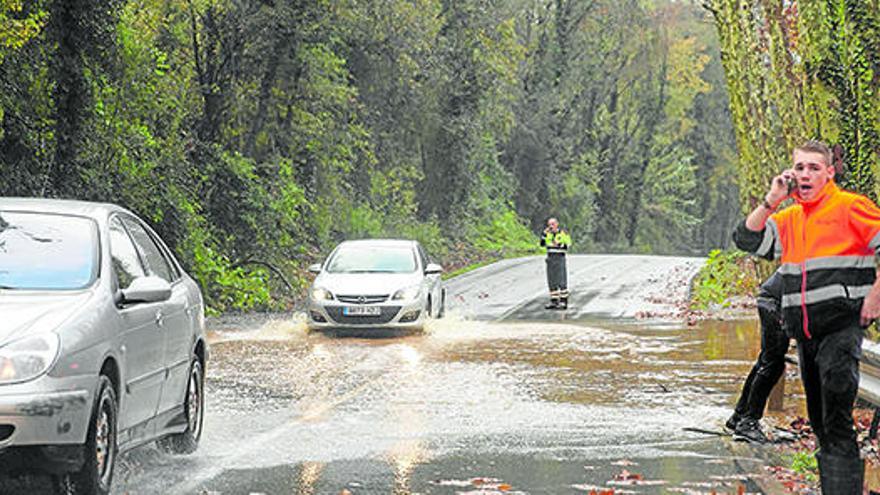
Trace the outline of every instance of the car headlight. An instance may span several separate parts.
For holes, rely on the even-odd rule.
[[[417,285],[399,290],[395,292],[392,298],[394,300],[413,300],[417,299],[420,295],[421,291],[421,287]]]
[[[312,298],[317,301],[331,300],[335,299],[334,298],[333,294],[329,291],[325,289],[321,288],[315,288],[312,292]]]
[[[0,347],[0,383],[7,383],[28,381],[37,377],[46,372],[54,363],[58,355],[60,344],[59,337],[53,333],[29,336],[19,339]]]

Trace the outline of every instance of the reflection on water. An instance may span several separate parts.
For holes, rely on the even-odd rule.
[[[734,391],[760,349],[760,341],[756,323],[751,321],[736,322],[710,322],[693,329],[656,329],[619,325],[603,328],[547,323],[523,323],[507,324],[502,328],[486,329],[486,339],[470,342],[462,341],[439,350],[439,359],[452,362],[506,363],[527,374],[530,382],[540,384],[540,396],[547,400],[596,405],[654,405],[662,407],[671,403],[684,404],[707,399],[723,405],[729,394]]]
[[[316,485],[320,479],[324,467],[324,463],[314,462],[306,462],[302,464],[300,474],[299,473],[298,495],[313,495],[316,493],[315,489]]]
[[[413,492],[412,481],[412,474],[416,467],[430,460],[430,453],[425,447],[421,441],[415,440],[404,440],[391,448],[385,456],[393,470],[394,478],[394,485],[391,493],[398,495],[405,495]]]

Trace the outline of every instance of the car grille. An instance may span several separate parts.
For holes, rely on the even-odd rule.
[[[389,296],[387,295],[337,295],[336,297],[338,301],[350,304],[373,304],[385,302]]]
[[[328,314],[333,321],[340,324],[371,325],[384,324],[393,320],[400,310],[402,306],[385,306],[381,307],[381,314],[376,316],[345,316],[342,312],[344,307],[338,306],[333,307],[325,307]]]

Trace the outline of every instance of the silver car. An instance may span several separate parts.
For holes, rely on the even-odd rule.
[[[186,453],[195,451],[201,436],[204,406],[204,371],[208,353],[204,329],[204,308],[201,292],[161,240],[143,221],[124,209],[112,205],[68,201],[0,198],[0,417],[0,471],[40,468],[55,473],[67,492],[108,494],[118,453],[156,439],[167,452]]]
[[[418,242],[405,240],[359,240],[344,242],[338,245],[322,265],[313,265],[308,269],[317,275],[310,292],[308,327],[313,330],[334,328],[353,329],[364,328],[409,329],[422,330],[428,317],[442,317],[445,309],[445,293],[440,276],[443,267],[430,262],[426,252]]]

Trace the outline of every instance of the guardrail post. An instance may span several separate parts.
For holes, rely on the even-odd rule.
[[[784,373],[777,382],[772,390],[768,400],[768,410],[775,412],[779,412],[783,411],[784,407],[785,383],[787,381]]]

